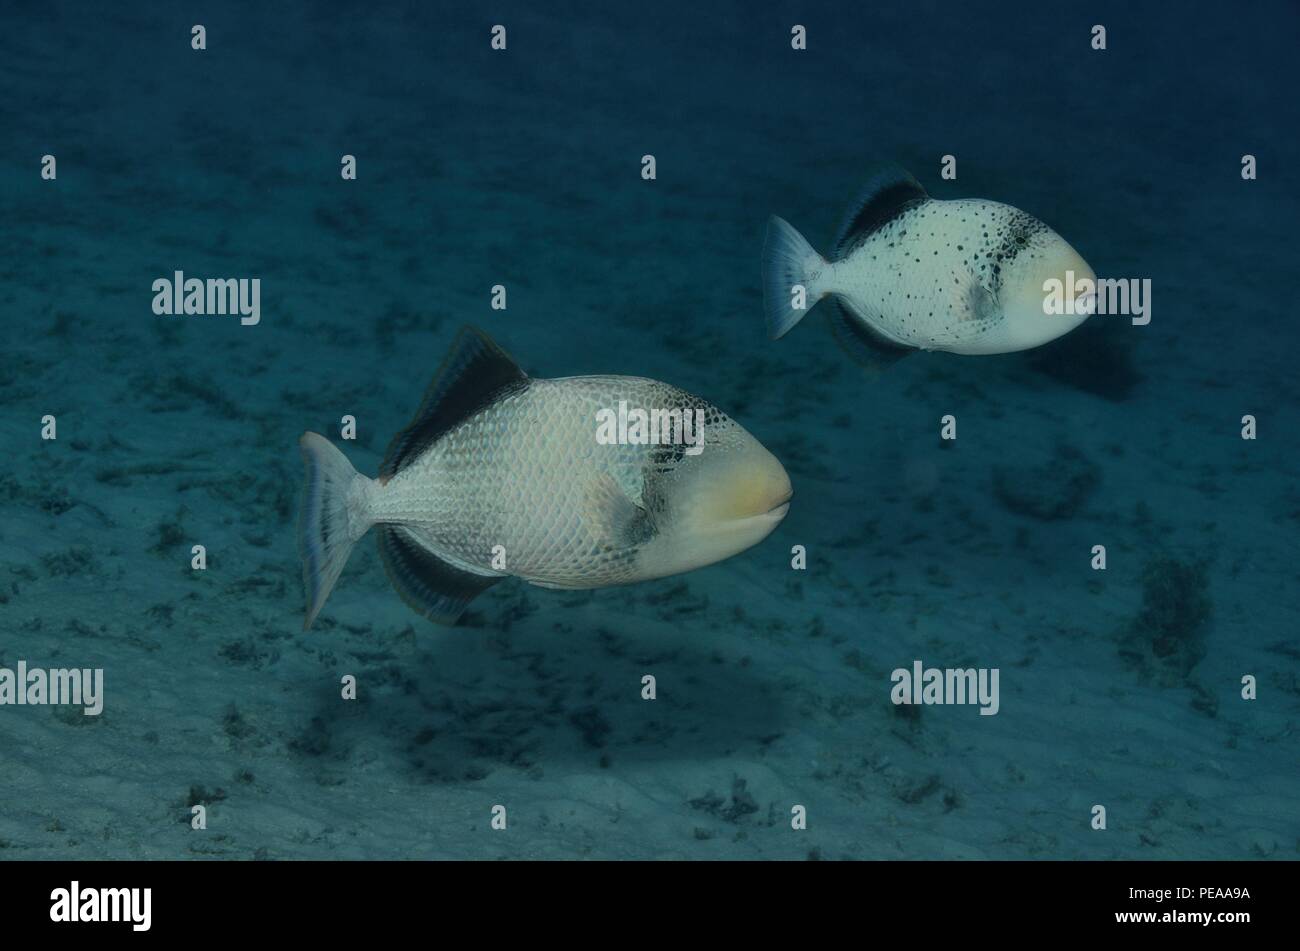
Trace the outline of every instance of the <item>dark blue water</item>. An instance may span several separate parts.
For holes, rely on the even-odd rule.
[[[1293,296],[1297,212],[1295,4],[1189,5],[662,3],[642,8],[571,4],[377,4],[362,13],[309,4],[14,4],[0,16],[0,306],[4,319],[0,428],[0,666],[102,668],[103,713],[62,706],[0,706],[0,857],[1296,858],[1300,810],[1297,556],[1300,538]],[[778,456],[795,486],[791,513],[767,541],[716,566],[638,586],[564,593],[507,581],[485,593],[453,629],[416,617],[390,588],[372,542],[360,543],[317,625],[305,634],[295,531],[302,431],[324,432],[371,475],[464,323],[483,327],[535,377],[620,373],[669,381],[722,407]],[[813,318],[776,343],[764,333],[759,262],[767,216],[787,217],[821,250],[869,173],[885,161],[908,168],[936,199],[983,197],[1020,207],[1058,230],[1102,276],[1151,280],[1151,323],[1102,316],[1041,350],[985,358],[921,353],[866,374]],[[174,275],[260,279],[260,319],[154,315],[152,283]],[[1000,707],[891,704],[891,671],[926,666],[1000,671]],[[357,418],[356,442],[338,439],[343,414]],[[794,24],[807,27],[807,50],[790,48]],[[357,180],[340,177],[342,155],[356,156]],[[490,48],[492,25],[506,26],[506,50]],[[956,418],[957,440],[939,439],[943,416]],[[1090,48],[1094,24],[1106,26],[1106,50]],[[191,48],[192,25],[206,27],[206,50]]]

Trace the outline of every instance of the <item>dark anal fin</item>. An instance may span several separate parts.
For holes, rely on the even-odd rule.
[[[392,439],[379,470],[379,481],[384,483],[422,453],[448,431],[476,412],[498,400],[509,391],[527,385],[528,377],[508,354],[477,328],[467,326],[462,328],[427,391],[413,421]]]
[[[501,580],[502,576],[480,575],[451,565],[421,545],[401,526],[381,524],[378,528],[378,542],[385,570],[393,586],[412,609],[437,623],[449,625],[454,624],[472,600],[484,590]]]
[[[893,343],[874,331],[864,320],[856,316],[838,296],[832,294],[826,302],[826,310],[833,335],[838,345],[856,362],[874,372],[881,372],[915,350]]]
[[[896,166],[887,166],[872,177],[848,212],[836,236],[831,253],[831,260],[839,260],[874,231],[913,205],[929,200],[928,194],[910,173]]]

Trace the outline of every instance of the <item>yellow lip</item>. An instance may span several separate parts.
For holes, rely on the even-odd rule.
[[[773,470],[766,468],[755,468],[745,473],[743,477],[732,482],[727,491],[718,514],[726,518],[744,519],[773,513],[782,506],[788,504],[792,491],[783,470]]]
[[[777,509],[788,509],[791,500],[793,496],[793,490],[787,481],[786,490],[784,493],[773,505],[769,511],[771,513],[775,513]]]

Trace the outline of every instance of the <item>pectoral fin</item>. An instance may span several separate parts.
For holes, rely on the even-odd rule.
[[[653,527],[646,509],[634,503],[615,478],[607,472],[599,472],[589,480],[584,496],[584,519],[589,520],[597,536],[612,550],[630,549],[644,543],[653,533]]]

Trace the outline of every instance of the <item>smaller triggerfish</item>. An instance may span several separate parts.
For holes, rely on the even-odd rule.
[[[882,367],[915,350],[936,350],[962,354],[1000,354],[1041,346],[1078,326],[1093,309],[1083,294],[1067,314],[1046,313],[1046,282],[1057,279],[1066,289],[1095,281],[1093,270],[1064,238],[1031,215],[1005,204],[980,199],[934,200],[908,172],[893,168],[877,175],[847,215],[828,258],[819,255],[797,230],[780,217],[770,217],[763,252],[763,285],[767,327],[773,340],[784,335],[821,299],[830,298],[829,317],[836,339],[851,355],[869,366]]]
[[[741,426],[710,404],[671,385],[638,377],[598,376],[533,379],[481,331],[467,327],[459,334],[412,423],[394,437],[375,480],[358,473],[342,452],[322,436],[308,431],[299,440],[307,474],[298,530],[307,600],[304,630],[320,612],[355,543],[373,527],[390,581],[412,608],[437,622],[452,624],[476,595],[509,575],[546,588],[583,589],[625,584],[684,572],[725,559],[762,541],[785,518],[793,490],[782,464]],[[618,427],[623,436],[601,437],[602,421],[616,409],[646,412],[660,419],[689,420],[691,429],[664,426],[660,439],[633,438],[633,427]]]

